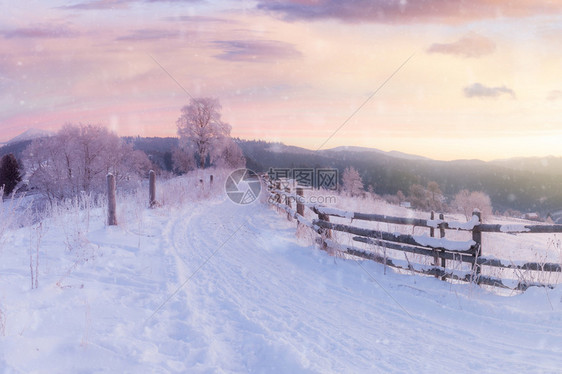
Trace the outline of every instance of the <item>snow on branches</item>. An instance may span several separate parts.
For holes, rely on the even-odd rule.
[[[245,165],[245,160],[239,147],[230,137],[231,126],[221,120],[220,114],[221,106],[217,98],[193,98],[188,105],[184,106],[181,110],[181,115],[177,121],[178,134],[180,137],[180,142],[181,150],[197,160],[197,164],[199,168],[203,169],[208,161],[218,166],[233,167],[241,167]],[[185,158],[176,154],[177,166],[179,169],[184,168],[189,164]]]
[[[28,173],[30,185],[42,192],[51,199],[60,199],[75,196],[81,193],[100,192],[105,191],[105,176],[109,173],[114,174],[118,183],[122,184],[136,180],[149,169],[151,165],[146,155],[141,151],[134,151],[131,145],[123,142],[117,135],[111,132],[107,128],[97,125],[77,125],[67,124],[54,136],[34,140],[26,150],[24,156],[24,163]]]

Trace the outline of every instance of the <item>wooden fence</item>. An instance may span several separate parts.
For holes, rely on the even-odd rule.
[[[293,193],[288,187],[283,187],[280,180],[273,181],[264,176],[264,181],[270,194],[269,203],[287,212],[287,219],[296,219],[299,225],[304,225],[319,234],[318,241],[325,250],[329,247],[349,255],[375,261],[393,267],[446,279],[481,284],[513,290],[525,290],[531,286],[553,286],[547,282],[538,282],[521,279],[505,283],[503,278],[482,273],[484,268],[510,269],[517,272],[529,271],[557,273],[562,272],[561,263],[516,262],[483,256],[482,236],[485,233],[521,234],[546,233],[562,233],[562,225],[506,225],[482,223],[480,212],[476,210],[468,222],[444,221],[443,213],[437,217],[432,211],[429,219],[412,218],[351,212],[306,202],[303,195],[304,189],[298,186]],[[359,227],[348,224],[330,222],[330,217],[346,218],[352,222],[356,220],[428,228],[429,235],[411,235],[394,233]],[[333,239],[333,230],[349,234],[354,242],[369,244],[371,248],[382,248],[384,255],[379,251],[339,243]],[[451,230],[470,232],[471,240],[464,241],[445,239],[446,232]],[[432,265],[414,263],[408,258],[407,253],[429,257]],[[386,255],[387,249],[404,253],[405,261]],[[468,270],[461,271],[446,267],[448,260],[450,264],[467,264]],[[314,219],[305,219],[305,208],[313,212]]]

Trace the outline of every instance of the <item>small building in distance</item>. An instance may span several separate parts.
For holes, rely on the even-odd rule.
[[[411,203],[407,201],[402,202],[400,203],[400,207],[409,208],[411,208]]]
[[[522,218],[528,220],[542,222],[542,220],[539,213],[535,212],[530,212],[532,213],[525,213]]]

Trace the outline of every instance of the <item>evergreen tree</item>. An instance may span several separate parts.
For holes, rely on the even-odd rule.
[[[7,195],[11,194],[14,189],[21,180],[20,167],[14,155],[10,153],[2,157],[0,164],[0,187],[4,187],[4,194]]]

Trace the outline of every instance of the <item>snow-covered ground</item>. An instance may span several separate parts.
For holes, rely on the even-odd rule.
[[[426,227],[392,224],[351,219],[354,212],[383,214],[389,216],[430,219],[430,213],[389,204],[379,199],[351,197],[327,192],[320,192],[322,199],[318,198],[318,191],[305,191],[305,197],[309,199],[313,195],[317,199],[331,202],[324,211],[328,212],[332,211],[344,217],[330,216],[331,222],[387,232],[412,235],[421,242],[430,242],[436,239],[429,238],[430,229]],[[497,259],[508,265],[534,262],[539,264],[552,263],[562,264],[562,239],[560,234],[502,233],[482,233],[482,256],[491,259]],[[558,272],[542,272],[530,270],[501,269],[496,267],[482,266],[482,274],[502,279],[507,286],[516,287],[519,282],[529,284],[537,283],[554,285],[562,283],[562,274]],[[404,252],[389,249],[376,245],[360,243],[352,239],[356,235],[333,231],[332,235],[336,242],[347,247],[351,246],[359,249],[366,250],[391,259],[402,266],[433,265],[433,258],[409,253],[406,258]],[[442,245],[447,243],[450,248],[466,246],[472,240],[472,233],[468,231],[446,230],[445,241],[441,240],[434,242]],[[497,224],[510,228],[519,228],[523,225],[535,225],[540,223],[527,220],[496,216],[485,217],[484,223]],[[462,214],[447,213],[443,218],[451,227],[455,225],[459,227],[472,227]],[[470,264],[447,260],[447,269],[452,269],[461,276],[472,270]],[[305,208],[305,217],[310,220],[319,218],[310,210]],[[514,293],[511,291],[503,291],[497,288],[490,288],[495,292],[500,292],[509,295]],[[439,230],[435,230],[437,236]]]
[[[202,200],[159,196],[168,203],[155,210],[144,209],[142,198],[119,211],[121,219],[119,227],[105,227],[103,207],[77,212],[70,207],[39,223],[6,231],[0,241],[0,373],[333,373],[536,372],[557,373],[562,366],[562,289],[531,288],[523,294],[510,297],[497,296],[474,285],[454,285],[431,278],[400,274],[371,261],[357,262],[334,257],[295,238],[295,224],[259,202],[248,206],[235,205],[223,196]],[[35,259],[38,247],[38,287],[31,290],[30,259]]]

